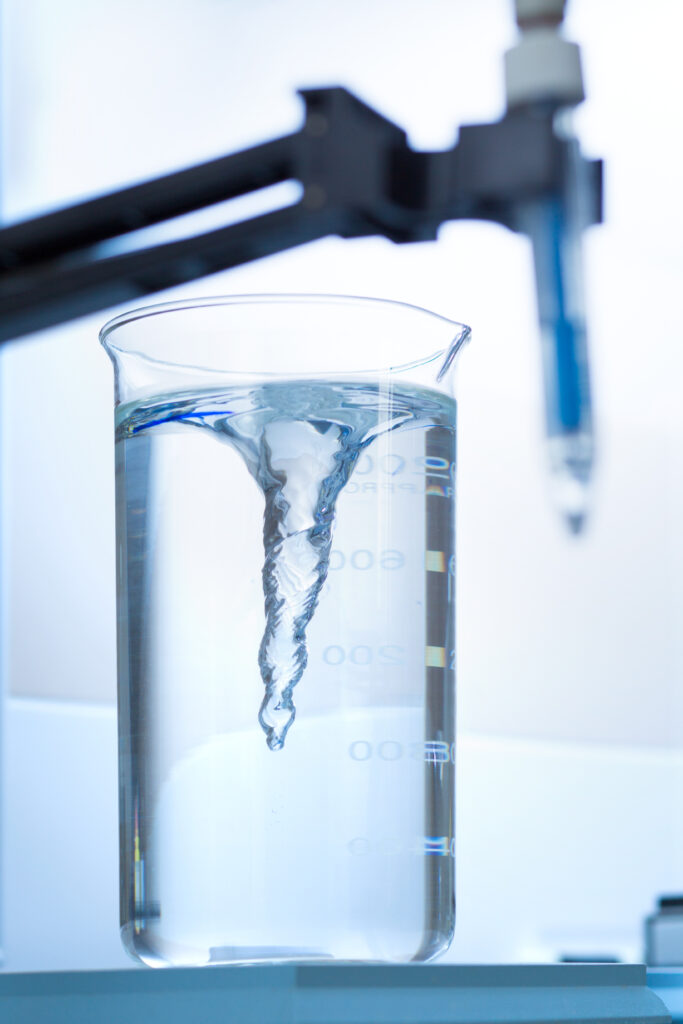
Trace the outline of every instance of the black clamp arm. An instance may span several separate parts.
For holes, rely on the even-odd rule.
[[[301,131],[264,144],[0,230],[0,343],[8,340],[327,236],[358,237],[380,234],[397,243],[434,240],[442,222],[461,218],[494,220],[515,230],[524,230],[517,213],[530,201],[562,195],[568,163],[568,142],[554,134],[552,111],[515,111],[493,124],[462,127],[457,144],[449,151],[425,152],[410,149],[405,132],[341,87],[302,91],[307,113]],[[97,250],[104,241],[292,178],[302,183],[304,195],[294,205],[193,237],[105,257]],[[588,224],[601,221],[601,163],[583,161],[589,196]]]

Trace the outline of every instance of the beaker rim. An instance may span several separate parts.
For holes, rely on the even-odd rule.
[[[306,379],[398,375],[421,373],[423,367],[435,367],[429,378],[440,385],[457,355],[470,336],[469,326],[408,302],[336,293],[277,293],[250,293],[190,298],[136,308],[115,317],[103,326],[98,337],[116,367],[131,357],[136,361],[136,374],[142,369],[147,379],[152,371],[210,375],[224,379]],[[182,321],[170,316],[167,322],[172,331],[153,328],[154,318],[170,314],[195,316],[178,332]],[[253,349],[248,340],[259,333],[261,344]],[[125,392],[132,388],[129,362]],[[219,312],[226,310],[225,320],[210,313]],[[326,343],[316,347],[316,338]],[[233,344],[222,346],[229,338]]]
[[[105,323],[99,333],[99,339],[102,344],[106,344],[108,338],[116,329],[141,319],[179,310],[188,310],[213,306],[245,304],[297,304],[318,303],[330,305],[354,305],[379,306],[399,308],[423,314],[428,317],[470,331],[466,324],[413,303],[392,299],[352,294],[332,293],[265,292],[263,293],[241,293],[211,296],[203,296],[152,304],[134,308],[116,316]]]

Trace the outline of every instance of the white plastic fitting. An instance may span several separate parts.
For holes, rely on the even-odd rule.
[[[564,0],[516,0],[516,15],[521,34],[519,42],[505,54],[505,81],[508,108],[539,102],[550,102],[562,106],[575,106],[585,99],[579,46],[561,37],[560,32],[564,10]]]

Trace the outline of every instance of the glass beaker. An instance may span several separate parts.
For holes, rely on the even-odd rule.
[[[347,296],[231,296],[154,306],[118,317],[105,326],[100,337],[115,366],[120,784],[121,918],[123,942],[130,953],[150,965],[304,960],[403,961],[428,959],[447,949],[454,927],[454,514],[455,452],[454,356],[470,332],[462,325],[410,305]]]

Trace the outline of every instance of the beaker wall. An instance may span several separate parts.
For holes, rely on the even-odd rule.
[[[306,298],[225,300],[211,308],[217,369],[191,361],[201,329],[187,307],[117,323],[104,334],[119,380],[117,416],[117,500],[122,933],[128,950],[149,964],[187,964],[324,959],[395,961],[427,959],[447,948],[454,927],[454,562],[455,407],[450,371],[436,379],[465,328],[425,313],[369,300],[317,299],[313,333]],[[353,343],[370,361],[406,318],[414,358],[393,369],[345,368],[343,351],[327,366],[321,324],[353,331]],[[165,323],[184,316],[185,362],[160,363]],[[139,326],[152,327],[159,350],[150,359]],[[253,368],[229,371],[231,348]],[[386,337],[378,337],[378,316],[387,308]],[[272,371],[273,342],[283,365]]]

